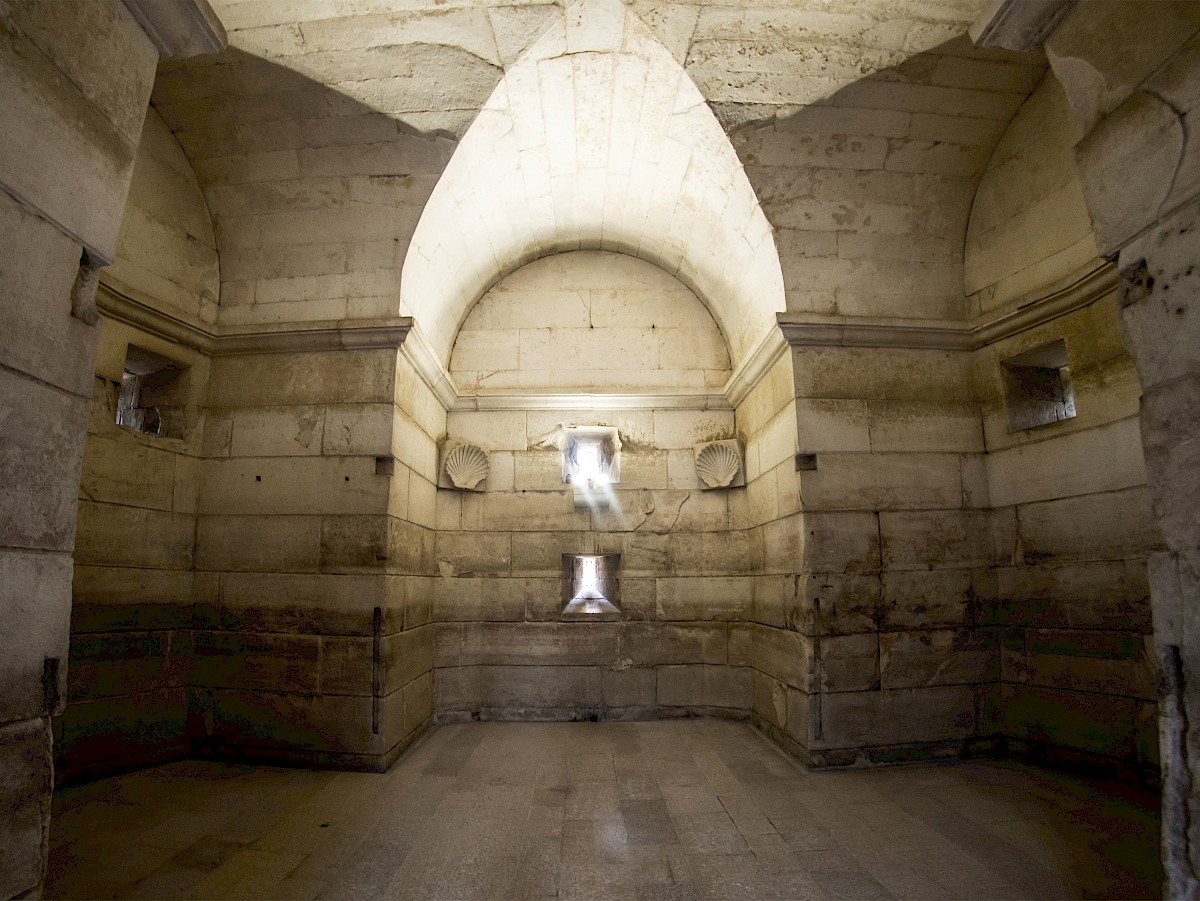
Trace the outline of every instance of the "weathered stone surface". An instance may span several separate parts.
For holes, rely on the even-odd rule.
[[[866,746],[927,742],[968,737],[975,732],[974,690],[969,686],[943,686],[939,687],[822,694],[819,735],[809,747],[822,748],[854,748]]]
[[[0,822],[0,846],[5,849],[0,858],[0,892],[12,898],[39,887],[43,878],[44,856],[44,837],[49,817],[49,805],[53,782],[50,729],[42,719],[4,725],[0,731],[0,795],[6,815]]]

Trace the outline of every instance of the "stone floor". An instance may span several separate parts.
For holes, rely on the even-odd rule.
[[[771,898],[965,898],[1158,897],[1156,799],[1147,794],[1011,763],[973,763],[808,774],[746,725],[714,720],[618,724],[474,724],[439,727],[385,775],[318,772],[185,761],[63,790],[57,795],[47,898],[602,898],[606,899]]]

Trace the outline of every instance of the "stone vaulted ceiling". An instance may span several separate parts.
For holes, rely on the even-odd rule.
[[[507,75],[520,81],[522,56],[601,2],[416,2],[412,0],[212,0],[230,35],[228,51],[162,67],[152,101],[193,163],[214,220],[221,259],[221,317],[230,324],[382,316],[423,308],[413,293],[401,310],[401,272],[428,200],[464,136]],[[775,237],[785,297],[759,297],[762,310],[875,313],[946,318],[962,314],[962,244],[975,184],[999,135],[1044,72],[1044,60],[973,49],[963,35],[983,0],[834,0],[686,3],[634,0],[625,4],[645,38],[637,56],[674,57],[725,131]],[[496,259],[494,271],[478,270],[446,293],[458,296],[453,313],[423,321],[443,359],[465,310],[514,260]],[[650,250],[643,255],[678,273],[716,307],[706,277],[671,254]],[[507,242],[524,260],[534,248],[567,249],[580,234]],[[730,341],[743,352],[754,337],[728,334],[734,317],[715,308]],[[897,291],[922,297],[922,310],[894,309]],[[553,87],[535,98],[542,105],[556,96]],[[632,252],[628,233],[612,245]],[[838,279],[839,292],[812,288]],[[841,240],[851,253],[828,253]],[[891,235],[906,238],[900,253]]]

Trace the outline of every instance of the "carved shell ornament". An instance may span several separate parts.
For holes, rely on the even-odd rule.
[[[696,455],[696,471],[700,479],[710,488],[727,488],[733,481],[741,468],[741,462],[739,454],[727,444],[713,443],[702,448]]]
[[[487,455],[481,448],[471,444],[460,444],[451,449],[447,454],[443,463],[444,472],[456,489],[473,490],[489,473],[490,467]]]

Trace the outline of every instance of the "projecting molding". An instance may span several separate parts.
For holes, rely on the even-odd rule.
[[[820,346],[871,347],[956,351],[973,351],[1053,320],[1090,304],[1117,289],[1119,282],[1118,269],[1110,264],[1104,264],[1091,271],[1066,288],[1030,300],[1015,310],[990,319],[979,318],[973,323],[957,323],[944,321],[920,322],[863,317],[859,318],[822,316],[817,314],[779,314],[780,331],[791,347]]]
[[[999,48],[1021,52],[1034,52],[1075,5],[1076,0],[989,0],[968,30],[971,39],[978,47]]]
[[[220,52],[228,45],[226,32],[217,15],[206,0],[124,0],[126,8],[154,43],[163,59],[177,59]]]

